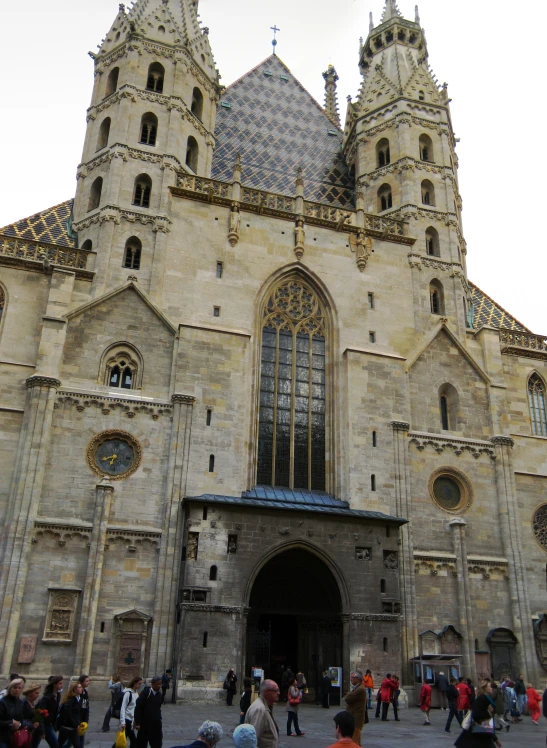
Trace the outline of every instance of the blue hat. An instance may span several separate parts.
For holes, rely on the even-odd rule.
[[[233,731],[233,740],[236,748],[257,748],[257,738],[254,726],[247,724],[241,724]]]

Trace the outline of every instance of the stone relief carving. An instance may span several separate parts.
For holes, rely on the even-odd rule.
[[[423,451],[427,447],[433,448],[438,454],[442,454],[446,449],[451,449],[456,456],[458,456],[465,452],[470,453],[476,460],[484,454],[495,461],[495,450],[491,447],[480,441],[452,439],[447,437],[424,435],[416,435],[410,434],[410,444],[414,444],[419,451]]]
[[[43,641],[72,641],[73,631],[73,624],[77,601],[79,592],[75,591],[52,589],[50,593],[48,608],[46,618],[46,625],[43,637]]]
[[[366,547],[355,547],[355,556],[356,560],[360,560],[369,561],[371,557],[371,549]]]
[[[383,564],[385,569],[394,570],[398,569],[399,565],[398,557],[398,553],[395,551],[385,551],[384,549],[383,556]]]

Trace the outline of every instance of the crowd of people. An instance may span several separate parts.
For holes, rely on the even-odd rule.
[[[547,717],[547,688],[542,696],[521,676],[514,681],[508,676],[500,684],[487,679],[476,691],[470,679],[447,677],[441,671],[433,684],[423,683],[418,704],[424,716],[424,726],[430,726],[433,688],[437,691],[441,711],[448,711],[445,729],[449,734],[454,717],[462,730],[455,742],[456,748],[501,748],[501,742],[496,733],[522,721],[522,715],[528,713],[537,726],[541,712]],[[50,748],[84,748],[85,736],[89,721],[89,676],[84,674],[65,688],[62,675],[51,676],[42,695],[40,684],[26,682],[24,678],[12,673],[8,686],[0,695],[0,748],[37,748],[43,739]],[[149,685],[138,675],[125,687],[118,675],[112,675],[108,684],[111,700],[103,721],[102,732],[109,732],[111,719],[118,719],[120,725],[113,748],[161,748],[163,739],[161,710],[172,680],[171,672],[167,669],[163,675],[152,678]],[[307,685],[304,673],[291,671],[280,688],[274,680],[266,679],[260,684],[258,698],[252,700],[252,679],[244,677],[240,705],[239,725],[232,734],[236,748],[278,748],[280,732],[272,709],[281,697],[286,700],[286,737],[303,737],[306,733],[299,728],[299,709]],[[336,742],[328,748],[359,748],[362,744],[362,730],[369,721],[368,710],[373,709],[374,681],[371,671],[354,670],[350,675],[351,688],[344,697],[345,708],[334,716]],[[400,684],[398,676],[387,673],[376,692],[375,718],[387,721],[391,705],[395,721],[399,721],[398,703]],[[220,723],[207,721],[201,725],[196,740],[188,748],[213,748],[223,735]],[[237,690],[237,674],[231,669],[223,682],[227,694],[226,705],[231,706]],[[330,674],[324,673],[322,706],[329,708]]]

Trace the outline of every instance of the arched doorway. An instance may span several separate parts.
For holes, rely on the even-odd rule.
[[[264,668],[266,677],[270,677],[281,683],[283,671],[289,667],[295,672],[300,669],[306,675],[311,699],[317,693],[322,671],[329,666],[342,666],[342,601],[339,586],[333,574],[325,562],[312,552],[301,548],[293,548],[281,552],[268,561],[257,575],[250,594],[247,630],[246,675],[253,666]]]
[[[511,630],[504,628],[491,629],[486,637],[486,641],[489,645],[491,653],[493,675],[495,679],[501,681],[504,677],[509,676],[516,678],[516,650],[517,639]]]

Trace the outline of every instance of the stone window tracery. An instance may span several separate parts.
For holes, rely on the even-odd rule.
[[[326,323],[325,314],[318,296],[307,283],[299,279],[284,280],[273,290],[265,307],[263,321],[257,483],[325,491],[325,360],[326,350],[325,327]]]
[[[441,509],[452,514],[461,514],[467,511],[470,507],[474,497],[473,486],[467,475],[462,471],[450,466],[443,466],[433,471],[429,478],[428,485],[430,497],[435,505]]]
[[[146,89],[158,93],[163,93],[165,69],[160,63],[156,62],[149,66]]]
[[[528,383],[528,392],[530,412],[532,427],[532,434],[539,436],[547,436],[547,419],[545,403],[545,385],[542,379],[535,373],[530,376]]]
[[[547,504],[543,504],[538,507],[534,513],[532,522],[534,534],[537,541],[546,552],[547,550]]]
[[[49,601],[46,619],[43,641],[62,641],[71,642],[73,637],[74,621],[79,591],[52,589],[49,592]]]
[[[143,365],[142,358],[137,350],[132,346],[126,343],[121,343],[113,346],[106,350],[103,355],[100,367],[99,382],[112,388],[131,389],[140,389],[142,382],[142,375]]]

